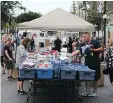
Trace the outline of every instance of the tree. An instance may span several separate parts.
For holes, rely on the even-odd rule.
[[[102,13],[99,13],[97,9],[98,5],[98,2],[96,1],[84,1],[80,4],[82,4],[81,7],[81,8],[85,10],[85,20],[86,20],[95,25],[97,25],[96,29],[99,33],[100,28],[101,30],[102,18]]]
[[[17,8],[24,10],[26,9],[22,6],[21,7],[21,2],[17,1],[1,1],[1,25],[2,23],[1,27],[3,28],[7,22],[8,23],[11,24],[12,20],[13,17],[15,13],[14,14],[14,9]]]
[[[34,12],[28,11],[30,12],[24,13],[22,13],[16,17],[16,22],[19,23],[20,23],[33,20],[34,19],[38,18],[42,16],[42,14]]]
[[[71,13],[75,15],[76,13],[76,3],[77,2],[73,1],[71,12]]]

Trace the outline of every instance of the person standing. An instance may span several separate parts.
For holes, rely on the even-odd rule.
[[[1,44],[0,43],[1,51],[1,65],[3,69],[2,70],[2,74],[5,74],[5,67],[4,54],[4,48],[6,44],[4,43],[6,43],[7,35],[8,34],[4,34],[2,37]]]
[[[7,80],[11,80],[15,78],[12,77],[14,66],[14,60],[12,52],[12,47],[11,42],[12,40],[9,36],[6,41],[6,44],[4,48],[4,52],[5,62],[8,73]]]
[[[16,42],[17,40],[16,44],[17,42],[17,46],[19,46],[21,42],[21,34],[18,35],[20,36],[17,36]]]
[[[55,45],[55,50],[58,50],[59,53],[61,50],[61,44],[62,42],[59,38],[58,36],[54,43]]]
[[[15,66],[18,70],[20,66],[21,67],[23,62],[24,62],[28,54],[28,52],[29,48],[28,50],[30,43],[30,39],[26,37],[27,38],[23,39],[22,43],[18,46],[17,50],[16,59],[16,64]],[[26,93],[23,88],[23,82],[24,80],[22,78],[18,77],[18,83],[17,81],[18,91],[17,90],[18,94],[26,94]]]
[[[68,53],[72,53],[73,49],[72,50],[72,45],[73,41],[71,37],[69,37],[68,49]]]
[[[105,59],[108,72],[110,79],[111,84],[113,85],[113,41],[109,41],[108,44],[109,47],[108,48],[106,51]]]
[[[35,49],[34,48],[34,38],[32,37],[30,45],[31,46],[31,50]]]
[[[101,51],[103,50],[100,44],[97,40],[91,39],[91,37],[89,33],[88,32],[84,32],[83,35],[83,40],[84,38],[85,45],[80,47],[80,48],[72,53],[71,57],[73,57],[73,56],[78,54],[80,53],[84,53],[85,61],[85,65],[89,67],[91,69],[96,71],[95,79],[93,87],[94,89],[91,93],[90,88],[90,87],[89,83],[86,83],[86,93],[82,95],[85,96],[97,96],[97,91],[98,81],[100,78],[100,58],[99,56]],[[84,50],[83,51],[84,46],[88,46],[89,44],[90,48],[88,48]]]

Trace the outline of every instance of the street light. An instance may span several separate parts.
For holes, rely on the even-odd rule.
[[[106,48],[106,23],[107,19],[106,10],[106,1],[104,1],[104,13],[103,17],[104,21],[104,44]]]
[[[106,26],[107,14],[105,14],[103,15],[104,27],[104,44],[106,48]]]

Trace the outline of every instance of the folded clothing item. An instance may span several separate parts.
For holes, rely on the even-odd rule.
[[[23,62],[22,67],[28,69],[26,68],[30,69],[35,68],[36,62],[36,60],[34,59],[25,58],[27,59]]]
[[[29,69],[35,69],[35,65],[29,66],[31,65],[23,65],[22,68]]]
[[[90,49],[92,48],[88,47],[90,48],[86,48],[84,52],[84,54],[91,54],[91,50]]]
[[[52,68],[53,67],[51,63],[47,62],[43,62],[45,63],[39,63],[38,66],[39,69],[43,69]]]
[[[87,54],[91,52],[90,50],[92,47],[92,45],[88,45],[81,47],[82,48],[82,52],[83,54]]]

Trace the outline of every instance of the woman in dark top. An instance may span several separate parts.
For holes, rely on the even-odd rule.
[[[31,50],[35,49],[34,48],[34,38],[32,37],[30,45],[31,45]]]
[[[58,50],[56,51],[61,52],[61,46],[62,42],[59,38],[58,36],[54,43],[55,45],[55,50]]]
[[[71,37],[69,37],[68,49],[68,53],[72,53],[72,44],[73,42]]]

